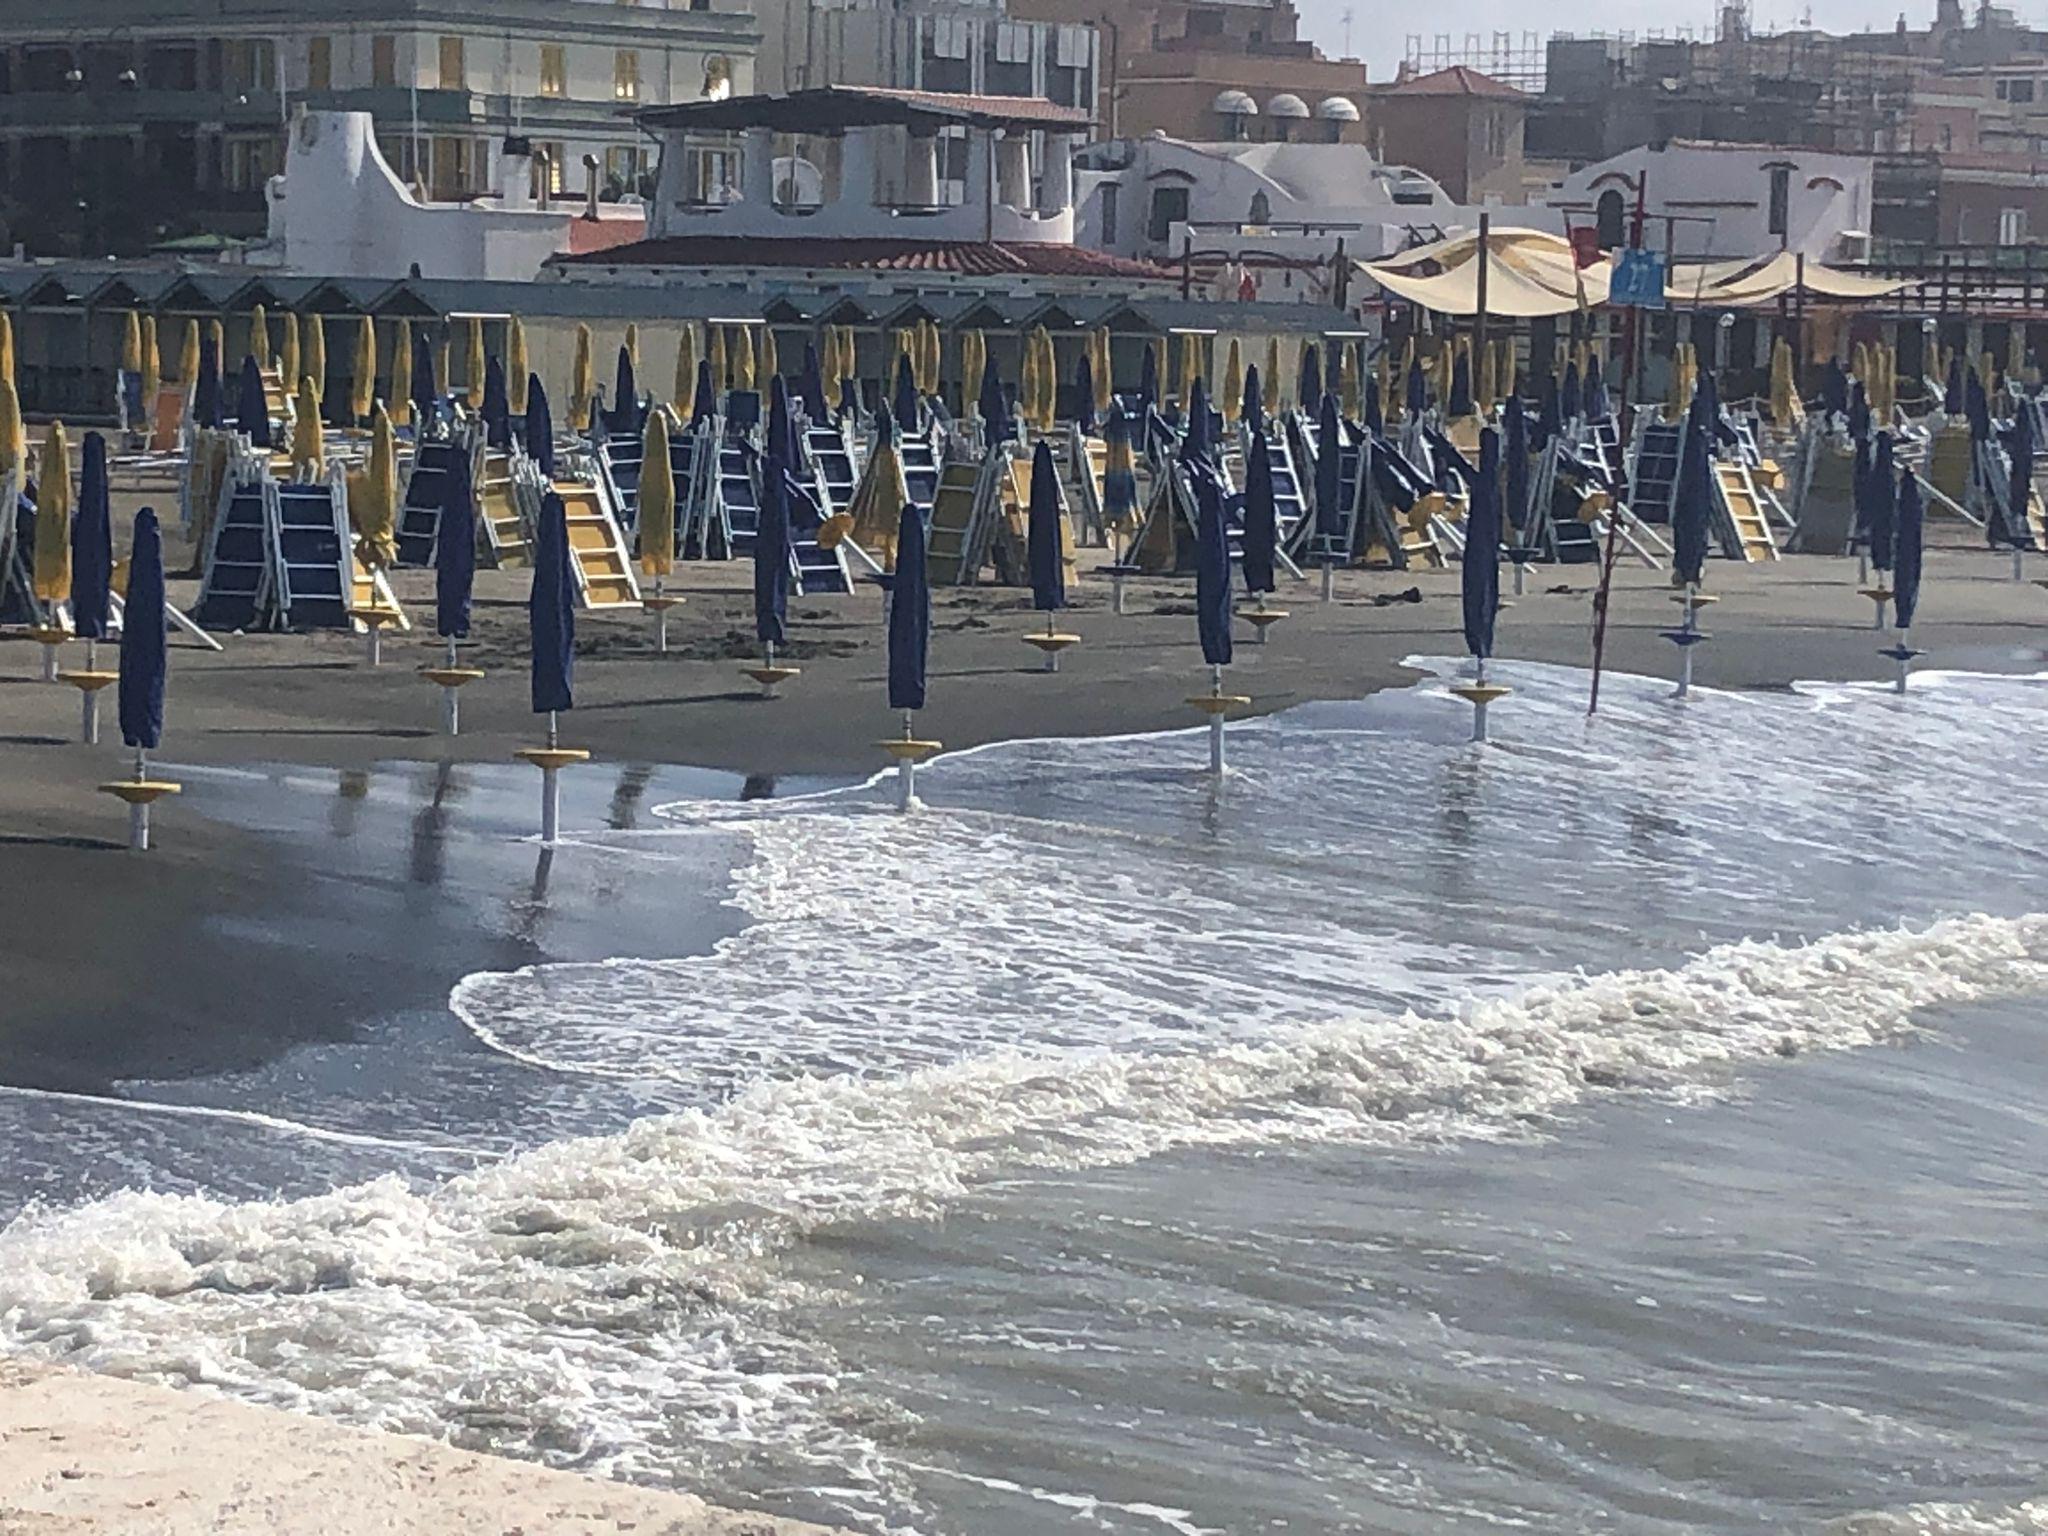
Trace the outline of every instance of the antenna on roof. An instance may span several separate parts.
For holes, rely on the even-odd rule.
[[[1353,26],[1356,12],[1348,6],[1341,14],[1342,40],[1343,55],[1347,60],[1353,56]]]

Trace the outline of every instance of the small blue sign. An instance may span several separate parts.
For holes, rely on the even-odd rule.
[[[1619,253],[1610,284],[1609,297],[1610,303],[1662,310],[1666,303],[1666,270],[1662,254],[1638,249],[1625,249]]]

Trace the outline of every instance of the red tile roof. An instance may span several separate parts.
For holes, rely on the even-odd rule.
[[[600,252],[643,240],[646,232],[645,218],[611,217],[594,220],[579,216],[570,222],[568,251],[578,254]]]
[[[1514,87],[1462,65],[1455,65],[1392,85],[1380,94],[1395,96],[1474,96],[1507,99],[1525,99],[1525,93]]]
[[[1048,276],[1094,278],[1166,279],[1174,275],[1164,268],[1076,246],[1034,243],[928,242],[887,239],[757,239],[728,236],[675,236],[638,242],[603,251],[580,252],[555,258],[554,265],[571,266],[777,267],[951,274],[961,276]]]

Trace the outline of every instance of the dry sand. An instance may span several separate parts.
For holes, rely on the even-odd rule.
[[[824,1536],[822,1528],[763,1516],[719,1511],[688,1495],[651,1491],[440,1446],[416,1438],[360,1432],[280,1412],[117,1379],[0,1362],[0,1536],[329,1536],[549,1536],[553,1533],[637,1533],[646,1536]]]

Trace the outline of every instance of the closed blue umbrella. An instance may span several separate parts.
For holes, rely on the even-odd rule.
[[[83,440],[79,490],[70,532],[71,554],[70,600],[74,630],[79,637],[93,642],[106,636],[111,616],[112,538],[106,440],[99,432],[87,432]]]
[[[1454,356],[1449,396],[1446,405],[1446,414],[1455,417],[1470,416],[1476,410],[1472,394],[1471,366],[1469,353],[1459,352]]]
[[[1211,433],[1211,415],[1203,380],[1198,376],[1192,383],[1189,394],[1186,426],[1179,453],[1183,462],[1207,461],[1213,456],[1214,448]]]
[[[1559,393],[1559,412],[1562,420],[1569,421],[1583,418],[1584,413],[1584,402],[1582,392],[1582,379],[1575,359],[1566,363]]]
[[[1317,452],[1314,467],[1316,531],[1326,559],[1339,558],[1344,529],[1341,482],[1341,427],[1336,397],[1327,391],[1322,396],[1318,417]],[[1265,585],[1261,590],[1273,591],[1270,558]],[[1270,496],[1270,464],[1267,473]]]
[[[139,753],[158,748],[162,736],[168,653],[165,620],[166,589],[161,536],[156,511],[143,507],[135,521],[121,642],[118,690],[119,719],[124,743]]]
[[[2032,492],[2035,446],[2031,411],[2023,406],[2015,413],[2014,424],[2009,436],[2010,472],[2007,490],[2007,514],[2003,531],[2006,540],[2018,549],[2030,538],[2029,509]]]
[[[1322,370],[1317,347],[1313,342],[1304,344],[1300,353],[1296,398],[1302,411],[1309,411],[1324,392]]]
[[[1144,349],[1142,361],[1139,391],[1142,411],[1160,401],[1157,360],[1155,349],[1148,344]]]
[[[1860,381],[1856,381],[1851,385],[1846,416],[1848,433],[1852,439],[1860,441],[1869,435],[1872,423],[1865,385]]]
[[[1116,528],[1136,510],[1137,493],[1128,419],[1120,407],[1113,403],[1106,417],[1104,435],[1106,448],[1103,484],[1103,520],[1112,528]]]
[[[1495,616],[1499,605],[1499,561],[1502,532],[1500,501],[1500,438],[1495,428],[1482,429],[1478,467],[1472,487],[1466,515],[1466,541],[1461,564],[1461,585],[1464,636],[1470,653],[1482,662],[1493,654]]]
[[[1896,521],[1893,438],[1891,432],[1878,432],[1876,438],[1868,480],[1869,493],[1866,515],[1866,535],[1868,539],[1871,563],[1877,571],[1889,571],[1894,564]]]
[[[1970,435],[1974,441],[1990,441],[1991,435],[1988,395],[1976,371],[1973,367],[1966,374],[1964,396],[1964,409],[1968,420]]]
[[[533,550],[533,576],[529,602],[531,646],[531,703],[535,714],[552,714],[573,708],[574,632],[574,585],[564,503],[552,489],[544,493]]]
[[[614,399],[611,414],[612,429],[617,436],[637,433],[641,427],[637,382],[630,348],[623,344],[618,349],[615,371]]]
[[[994,356],[990,354],[985,357],[977,404],[982,420],[987,443],[992,447],[1011,438],[1014,432],[1001,379]],[[915,423],[914,414],[906,420]]]
[[[237,428],[249,437],[253,447],[268,448],[273,444],[267,396],[260,368],[254,356],[246,356],[238,379]]]
[[[1076,369],[1075,385],[1075,419],[1079,429],[1084,435],[1096,432],[1094,369],[1088,351],[1084,348],[1080,354]]]
[[[1369,377],[1363,380],[1362,423],[1367,433],[1376,437],[1384,432],[1384,420],[1382,408],[1381,391],[1375,378]]]
[[[1900,474],[1897,495],[1897,522],[1894,555],[1894,624],[1901,632],[1910,628],[1916,614],[1922,576],[1924,524],[1924,507],[1917,478],[1909,467]]]
[[[1960,352],[1951,356],[1945,383],[1944,396],[1944,412],[1950,416],[1961,415],[1965,410],[1965,388],[1963,367]]]
[[[220,361],[212,339],[208,336],[202,339],[199,350],[198,373],[194,389],[193,416],[196,426],[216,431],[221,426],[223,405]]]
[[[1406,411],[1411,418],[1423,414],[1427,404],[1427,386],[1425,373],[1420,357],[1411,359],[1406,382]]]
[[[1067,606],[1057,473],[1050,444],[1041,439],[1034,452],[1027,511],[1027,551],[1034,610],[1050,614]]]
[[[1693,397],[1691,416],[1685,436],[1673,506],[1672,519],[1675,574],[1684,585],[1697,585],[1702,581],[1708,544],[1711,497],[1711,427],[1702,408],[1708,392],[1703,388]]]
[[[788,396],[786,381],[778,374],[772,379],[769,390],[769,415],[764,442],[766,451],[778,458],[785,473],[793,473],[802,462]]]
[[[1590,421],[1604,421],[1613,413],[1604,376],[1601,360],[1595,355],[1589,359],[1584,388],[1585,394],[1584,404],[1586,418]]]
[[[891,710],[920,710],[926,703],[928,656],[931,621],[931,600],[927,566],[927,535],[923,517],[915,506],[906,502],[901,512],[895,566],[888,611],[888,702]]]
[[[1256,595],[1274,592],[1278,529],[1273,474],[1269,444],[1263,436],[1252,439],[1246,457],[1241,563],[1246,590]],[[1335,437],[1328,437],[1323,457],[1335,457]],[[1317,525],[1322,526],[1322,513],[1319,504]],[[1331,402],[1327,393],[1323,397],[1326,409]],[[1319,460],[1318,479],[1322,476]]]
[[[434,351],[422,329],[413,335],[413,354],[410,381],[416,431],[424,432],[437,418],[440,393],[435,374]]]
[[[469,636],[473,584],[476,561],[476,513],[469,458],[467,454],[453,454],[443,481],[443,492],[435,555],[436,587],[436,635],[452,642]]]
[[[753,552],[754,611],[757,636],[772,657],[772,648],[786,640],[787,597],[790,578],[791,544],[787,459],[772,433],[763,462],[760,506]]]
[[[1198,463],[1193,474],[1198,505],[1196,599],[1199,638],[1206,663],[1217,668],[1230,664],[1233,655],[1230,562],[1220,483],[1208,465]]]
[[[829,414],[818,351],[814,342],[806,341],[800,388],[806,416],[814,424],[823,424],[828,420]]]
[[[906,430],[913,430],[919,418],[919,395],[908,354],[899,354],[893,398],[893,407],[898,420]]]
[[[696,380],[692,403],[691,426],[712,420],[717,414],[717,394],[710,360],[706,358],[698,360]]]
[[[1831,358],[1823,375],[1821,399],[1824,411],[1831,415],[1846,414],[1849,404],[1849,380],[1838,358]]]
[[[1329,344],[1326,350],[1324,383],[1322,392],[1341,397],[1343,392],[1343,366],[1345,351],[1351,344],[1343,341],[1336,341]]]
[[[1528,424],[1526,408],[1518,397],[1511,394],[1503,404],[1505,479],[1505,520],[1517,531],[1522,529],[1527,518],[1530,498]]]
[[[556,470],[551,410],[544,387],[537,375],[529,375],[528,408],[524,419],[525,451],[537,466],[544,480],[552,482]]]
[[[1561,396],[1555,377],[1545,372],[1539,398],[1538,418],[1536,428],[1536,439],[1539,446],[1550,443],[1561,435],[1563,418]]]
[[[1263,435],[1265,428],[1265,413],[1263,403],[1263,387],[1258,365],[1254,364],[1247,367],[1244,377],[1240,409],[1241,416],[1248,430],[1257,435]]]
[[[483,397],[480,412],[485,427],[487,444],[493,449],[508,450],[512,442],[508,386],[502,360],[493,355],[486,363]]]

